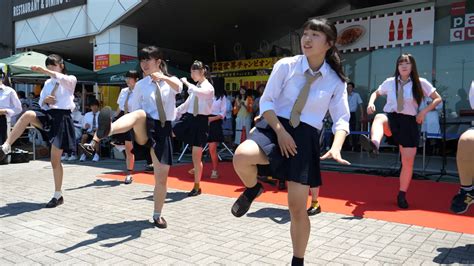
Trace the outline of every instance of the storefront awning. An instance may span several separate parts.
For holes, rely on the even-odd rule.
[[[8,66],[8,70],[10,74],[10,77],[16,80],[43,80],[49,78],[42,74],[31,71],[30,67],[36,65],[41,66],[46,68],[45,63],[47,56],[43,54],[32,51],[16,54],[6,58],[0,59],[0,63],[2,63]],[[83,83],[94,83],[96,79],[96,74],[92,71],[73,64],[66,61],[65,60],[65,64],[68,74],[76,76],[78,82]]]
[[[125,84],[125,74],[130,70],[135,70],[140,72],[139,60],[131,60],[123,63],[111,66],[103,69],[97,72],[97,83],[104,85]],[[168,66],[168,72],[172,75],[179,77],[190,77],[189,73],[170,66]]]

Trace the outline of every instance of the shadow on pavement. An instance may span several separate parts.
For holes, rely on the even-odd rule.
[[[99,225],[86,232],[92,235],[97,235],[94,239],[85,240],[70,247],[56,252],[61,253],[67,253],[78,248],[89,245],[94,244],[101,241],[105,241],[120,238],[126,238],[124,239],[110,243],[102,244],[103,247],[110,247],[130,241],[136,239],[140,237],[143,230],[147,229],[154,228],[154,226],[150,221],[146,220],[141,220],[137,221],[127,221],[119,223],[113,224],[105,224]]]

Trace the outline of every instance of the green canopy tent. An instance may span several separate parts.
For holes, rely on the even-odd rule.
[[[19,53],[6,58],[0,59],[0,63],[7,65],[11,78],[14,80],[22,81],[28,83],[28,81],[32,82],[47,79],[48,77],[42,74],[31,71],[30,66],[37,65],[45,67],[45,61],[47,57],[46,55],[37,52],[31,51],[27,52]],[[92,71],[73,64],[66,61],[65,60],[65,64],[68,74],[73,75],[77,78],[79,83],[91,83],[91,84],[96,82],[96,74]]]
[[[139,61],[135,59],[136,60],[130,60],[123,63],[111,66],[98,71],[97,74],[97,83],[100,85],[120,85],[125,84],[125,74],[130,70],[135,70],[140,72],[140,68]],[[189,73],[170,66],[168,66],[168,71],[169,73],[178,77],[190,77]]]

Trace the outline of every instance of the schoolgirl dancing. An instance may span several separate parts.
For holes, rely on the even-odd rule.
[[[173,131],[177,138],[192,147],[192,157],[194,169],[194,186],[187,196],[196,196],[201,194],[200,179],[201,181],[203,167],[202,160],[202,151],[208,140],[209,126],[209,120],[208,118],[211,113],[214,95],[214,88],[210,80],[210,75],[209,68],[200,61],[195,61],[191,67],[191,77],[197,84],[192,84],[185,78],[180,79],[188,88],[189,96],[186,101],[177,108],[177,115],[180,119],[174,126]]]
[[[139,53],[140,65],[145,77],[138,81],[135,86],[132,107],[134,111],[124,115],[111,124],[112,111],[109,106],[102,109],[99,115],[99,125],[94,142],[104,138],[116,134],[124,133],[133,129],[133,139],[136,144],[146,146],[149,150],[152,158],[155,178],[153,222],[157,228],[167,228],[167,222],[161,214],[166,197],[167,189],[167,179],[170,167],[172,164],[172,144],[171,140],[172,132],[171,121],[175,120],[176,112],[176,94],[181,92],[182,88],[182,84],[179,79],[169,74],[167,70],[167,66],[160,50],[154,46],[150,46],[142,49]]]
[[[62,196],[63,168],[61,162],[61,156],[64,151],[68,153],[75,150],[75,132],[71,112],[75,108],[74,97],[74,91],[77,81],[76,77],[71,75],[66,75],[66,68],[62,57],[56,54],[52,54],[47,57],[45,62],[46,68],[39,66],[32,66],[31,70],[38,73],[44,74],[50,77],[45,83],[40,95],[39,104],[42,110],[32,111],[27,111],[22,115],[13,128],[11,133],[3,144],[0,150],[0,160],[11,151],[11,146],[21,135],[29,124],[31,124],[40,130],[45,139],[48,139],[51,149],[50,161],[52,166],[53,171],[55,191],[51,200],[46,204],[45,208],[53,208],[64,203],[64,197]]]
[[[310,223],[306,207],[310,187],[317,187],[321,185],[320,159],[332,158],[343,164],[349,164],[349,162],[341,158],[340,150],[349,131],[349,120],[350,116],[347,98],[346,78],[342,70],[341,61],[335,43],[337,36],[337,31],[334,25],[324,19],[311,19],[303,25],[304,32],[300,42],[303,54],[279,60],[274,67],[260,101],[260,113],[263,119],[258,121],[250,133],[249,139],[238,146],[233,160],[234,168],[246,187],[232,207],[231,211],[234,216],[241,217],[249,210],[251,204],[263,191],[262,185],[257,182],[257,173],[270,170],[273,177],[286,179],[288,183],[288,203],[291,220],[290,230],[293,247],[292,265],[303,265],[305,252],[310,233]],[[334,122],[332,129],[335,135],[331,149],[321,157],[319,151],[319,136],[325,114],[328,110]]]
[[[390,77],[383,82],[375,92],[371,94],[367,109],[367,114],[373,114],[376,110],[374,103],[377,98],[382,95],[387,95],[387,101],[383,109],[384,113],[377,114],[374,119],[371,129],[371,139],[361,134],[360,141],[363,149],[373,154],[378,154],[378,150],[384,134],[388,137],[392,137],[393,141],[399,146],[401,157],[402,166],[400,174],[400,185],[397,200],[398,207],[406,210],[409,206],[406,196],[412,177],[416,152],[420,137],[419,124],[422,124],[427,113],[435,108],[441,102],[441,98],[434,87],[425,79],[419,77],[415,59],[411,54],[402,54],[397,58],[394,77]],[[433,101],[420,111],[417,110],[424,96],[430,97]]]

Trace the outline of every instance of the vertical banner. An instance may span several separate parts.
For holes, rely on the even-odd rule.
[[[105,68],[109,66],[109,55],[107,54],[105,55],[96,55],[94,58],[94,71],[97,71]]]

